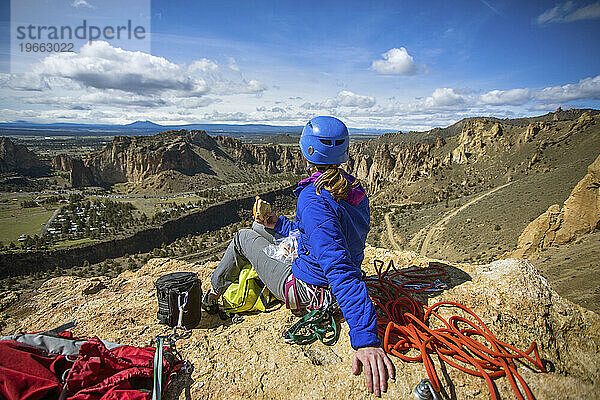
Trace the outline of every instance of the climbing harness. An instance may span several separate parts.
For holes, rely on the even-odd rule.
[[[442,390],[441,385],[431,358],[431,354],[436,354],[439,360],[471,375],[482,377],[488,386],[492,400],[498,400],[493,380],[505,375],[519,400],[524,398],[516,382],[518,381],[528,400],[535,398],[528,386],[517,370],[515,362],[528,363],[541,372],[548,372],[541,359],[535,341],[525,352],[497,339],[479,317],[465,306],[455,302],[442,301],[428,307],[414,299],[414,293],[441,290],[444,286],[426,279],[439,277],[446,274],[445,269],[438,265],[401,271],[395,268],[391,259],[384,271],[384,261],[374,259],[374,266],[377,273],[376,277],[365,277],[364,280],[377,313],[379,335],[383,338],[383,347],[385,351],[407,362],[422,362],[429,377],[429,382],[415,388],[415,395],[425,393],[425,386],[433,390],[432,399]],[[441,316],[439,312],[440,308],[453,308],[461,310],[464,316],[454,315],[447,319]],[[412,350],[416,350],[420,353],[414,356],[408,354]],[[432,325],[442,323],[440,328],[432,328]]]
[[[326,287],[319,287],[312,285],[307,284],[303,281],[297,280],[305,289],[309,296],[310,300],[309,304],[306,308],[309,310],[320,309],[327,309],[334,304],[333,294],[330,288]]]
[[[337,304],[335,301],[331,288],[322,286],[312,285],[296,278],[291,273],[284,283],[284,296],[285,306],[292,311],[299,311],[303,309],[310,311],[321,308],[325,309],[330,307],[334,308],[338,308]],[[298,293],[298,287],[302,287],[309,299],[308,305],[302,307]]]
[[[288,329],[283,332],[283,338],[286,343],[304,345],[312,343],[319,339],[323,344],[331,346],[336,343],[339,337],[339,329],[334,318],[334,314],[328,306],[327,308],[321,308],[311,311]]]

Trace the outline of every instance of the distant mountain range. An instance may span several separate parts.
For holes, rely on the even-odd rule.
[[[0,123],[0,135],[22,134],[27,133],[33,135],[78,135],[83,133],[117,135],[150,135],[168,130],[177,130],[181,129],[192,130],[203,130],[212,135],[227,135],[238,136],[246,134],[253,135],[271,135],[284,133],[298,136],[302,130],[303,126],[279,126],[260,124],[246,124],[242,125],[228,124],[195,124],[173,125],[162,125],[146,120],[123,125],[96,124],[54,123],[45,124],[22,121]],[[386,132],[396,132],[392,130],[350,128],[350,133],[379,135]]]

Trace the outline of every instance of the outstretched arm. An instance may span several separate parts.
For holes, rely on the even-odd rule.
[[[379,395],[387,390],[387,378],[395,378],[394,368],[390,359],[379,345],[379,340],[377,336],[377,322],[375,310],[369,297],[364,283],[361,279],[360,268],[353,263],[337,216],[329,209],[312,210],[312,204],[303,212],[312,212],[317,218],[307,218],[309,226],[305,230],[310,233],[311,250],[323,270],[344,316],[349,325],[351,343],[356,352],[353,358],[353,374],[359,374],[364,368],[367,388],[369,392]]]

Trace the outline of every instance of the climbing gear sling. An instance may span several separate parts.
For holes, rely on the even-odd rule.
[[[334,312],[328,307],[313,310],[304,316],[297,322],[288,329],[283,332],[283,338],[286,343],[302,345],[310,344],[318,340],[324,344],[330,346],[336,343],[339,337],[339,331],[338,326],[334,318]]]
[[[285,299],[286,308],[295,313],[303,309],[310,311],[293,325],[282,333],[285,343],[304,345],[319,340],[326,345],[332,345],[336,343],[339,337],[339,332],[337,324],[334,318],[335,311],[338,307],[333,295],[330,287],[325,287],[308,284],[296,278],[291,273],[284,285]],[[309,298],[309,304],[302,306],[297,292],[300,285]]]

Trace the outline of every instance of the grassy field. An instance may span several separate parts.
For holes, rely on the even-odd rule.
[[[82,238],[80,239],[58,241],[53,247],[59,249],[57,248],[62,248],[83,244],[87,244],[92,243],[97,241],[97,240],[89,238]]]
[[[8,195],[5,194],[0,196],[0,241],[6,243],[17,240],[20,235],[24,234],[32,236],[40,233],[43,224],[45,224],[58,206],[56,205],[41,207],[23,208],[20,203],[25,200],[33,200],[33,196],[16,195],[12,194]]]

